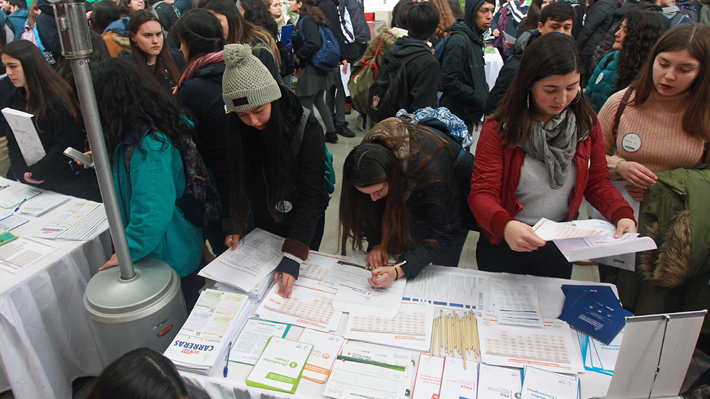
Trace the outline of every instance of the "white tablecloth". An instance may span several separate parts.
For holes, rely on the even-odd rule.
[[[494,87],[498,75],[504,64],[504,60],[499,54],[497,49],[493,48],[495,51],[495,53],[485,53],[484,57],[486,62],[485,68],[486,80],[488,84],[490,90]]]
[[[246,386],[245,380],[253,366],[230,362],[228,378],[223,378],[224,358],[214,369],[212,375],[208,376],[185,372],[180,372],[188,385],[192,399],[260,399],[283,398],[323,398],[324,385],[307,380],[301,379],[295,395],[290,395]],[[530,276],[483,272],[469,269],[459,269],[458,271],[480,276],[485,275],[533,284],[538,292],[540,306],[543,317],[547,319],[555,319],[560,315],[565,297],[561,289],[562,284],[595,285],[609,285],[616,292],[616,286],[607,284]],[[605,396],[612,377],[594,372],[587,371],[578,375],[581,381],[581,388],[582,398],[601,397]],[[303,329],[293,325],[287,335],[288,339],[297,340]],[[340,336],[344,332],[348,315],[343,313],[337,332]],[[578,352],[580,351],[576,333],[572,335]],[[418,352],[410,351],[414,359]],[[398,350],[406,352],[403,348]]]
[[[60,248],[46,258],[15,275],[0,269],[0,360],[6,373],[8,386],[0,385],[0,389],[11,388],[16,398],[21,399],[59,398],[68,399],[72,397],[71,381],[77,377],[98,375],[103,369],[84,309],[83,296],[87,282],[108,259],[113,254],[108,225],[104,225],[89,241],[56,241],[36,239]],[[73,205],[86,200],[73,199],[39,218],[21,215],[31,221],[12,231],[16,234],[28,236],[56,218]],[[19,190],[25,186],[11,181],[11,186],[1,191],[0,196]],[[3,185],[9,181],[0,178]]]

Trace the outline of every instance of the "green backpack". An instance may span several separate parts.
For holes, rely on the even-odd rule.
[[[333,156],[328,150],[327,145],[325,145],[325,168],[324,185],[328,194],[332,194],[335,189],[336,178],[333,163]],[[292,144],[292,154],[297,158],[300,148],[300,146],[307,121],[310,115],[310,110],[304,107],[302,119],[293,141]]]

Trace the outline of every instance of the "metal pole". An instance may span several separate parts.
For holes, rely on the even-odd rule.
[[[54,8],[62,47],[62,53],[66,58],[71,60],[72,70],[74,75],[83,118],[94,160],[95,168],[112,238],[120,268],[120,275],[122,280],[130,280],[136,276],[130,254],[113,180],[109,158],[107,152],[97,106],[90,72],[88,59],[92,51],[84,0],[50,0]]]

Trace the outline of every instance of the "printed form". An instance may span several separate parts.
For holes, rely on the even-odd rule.
[[[488,277],[476,276],[469,271],[448,267],[430,265],[419,274],[416,279],[407,282],[402,299],[405,301],[430,303],[439,306],[446,306],[463,309],[480,310],[485,310],[488,287]]]
[[[423,303],[410,303],[402,302],[399,312],[395,318],[385,318],[377,316],[363,316],[351,314],[348,320],[344,336],[350,339],[422,351],[426,351],[430,348],[431,333],[435,306]]]

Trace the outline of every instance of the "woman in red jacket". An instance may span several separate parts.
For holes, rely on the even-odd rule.
[[[617,226],[616,236],[635,231],[633,211],[609,180],[601,129],[589,102],[581,93],[580,78],[585,66],[580,48],[570,36],[553,32],[540,38],[531,44],[521,60],[521,66],[496,113],[485,122],[477,147],[469,203],[482,233],[477,248],[477,262],[480,270],[565,278],[571,277],[571,265],[554,245],[548,245],[530,227],[543,217],[559,222],[576,219],[583,196],[609,220]]]

